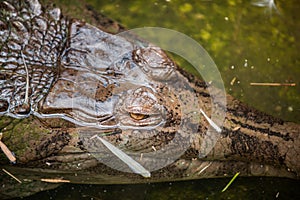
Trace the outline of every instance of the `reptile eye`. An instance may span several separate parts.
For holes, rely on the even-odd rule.
[[[130,113],[130,117],[136,120],[140,120],[145,119],[149,117],[149,115],[147,115],[136,113]]]

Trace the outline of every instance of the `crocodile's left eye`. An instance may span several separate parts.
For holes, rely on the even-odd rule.
[[[165,110],[163,106],[159,102],[154,92],[150,88],[142,87],[134,90],[128,90],[126,94],[123,94],[119,102],[116,106],[115,114],[116,118],[120,125],[126,127],[126,126],[131,127],[149,127],[158,125],[164,122],[165,114]]]
[[[135,120],[141,120],[145,119],[149,117],[149,115],[146,115],[138,113],[130,113],[130,117]]]

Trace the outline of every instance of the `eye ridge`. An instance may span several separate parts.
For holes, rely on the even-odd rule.
[[[145,119],[149,117],[149,115],[138,113],[130,112],[129,114],[132,119],[137,120],[141,120]]]

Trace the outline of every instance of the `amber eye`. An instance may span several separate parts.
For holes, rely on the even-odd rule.
[[[136,120],[141,120],[146,118],[150,116],[148,115],[147,115],[136,113],[130,113],[130,117]]]

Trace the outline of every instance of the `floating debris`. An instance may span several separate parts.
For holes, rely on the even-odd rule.
[[[140,161],[142,161],[143,157],[143,153],[141,153],[140,156]]]
[[[235,82],[237,78],[235,77],[231,80],[230,85],[234,85]]]
[[[16,163],[16,158],[6,145],[1,141],[2,137],[2,134],[4,133],[0,132],[0,147],[1,149],[9,160],[11,161],[9,162]]]
[[[11,177],[17,181],[17,182],[21,183],[23,182],[16,177],[6,170],[4,169],[1,170],[3,171]]]
[[[250,83],[251,86],[296,86],[296,83]]]
[[[51,183],[70,183],[70,180],[58,179],[40,179],[41,181]]]
[[[108,142],[97,135],[95,135],[90,138],[91,139],[96,138],[100,140],[110,151],[126,164],[134,173],[139,174],[144,177],[147,178],[151,177],[151,175],[149,171],[147,170],[141,165],[136,161],[119,149],[113,145]]]
[[[241,127],[239,126],[237,126],[233,128],[232,131],[234,131],[234,132],[239,130]]]
[[[155,151],[157,151],[155,147],[155,146],[150,147]]]
[[[245,58],[244,67],[248,67],[248,60],[246,59]]]
[[[210,162],[210,163],[203,167],[198,173],[199,176],[202,172],[204,172],[210,165],[211,167],[212,162]]]
[[[232,183],[237,177],[240,173],[241,172],[237,172],[234,176],[224,188],[222,191],[223,192],[225,192]]]
[[[221,134],[222,130],[219,126],[218,128],[218,125],[215,124],[205,113],[201,108],[200,111],[209,123],[219,134],[220,132]]]

